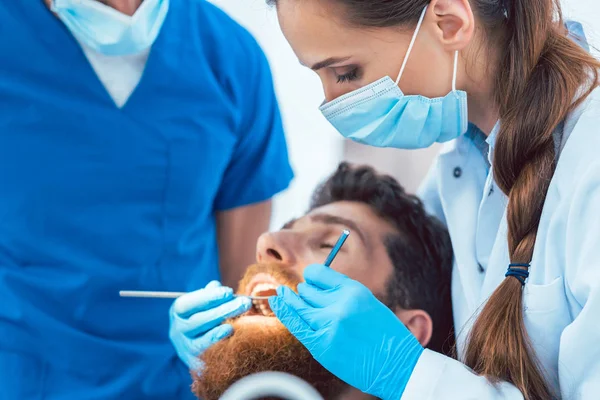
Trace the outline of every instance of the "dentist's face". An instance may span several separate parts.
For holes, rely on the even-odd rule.
[[[335,1],[313,0],[277,0],[277,12],[281,28],[301,64],[314,70],[321,80],[327,102],[386,76],[396,80],[409,45],[415,26],[383,28],[369,28],[352,26],[344,19],[345,11],[342,5]],[[404,94],[418,94],[430,97],[445,96],[451,89],[452,69],[453,65],[452,54],[440,46],[436,34],[435,13],[428,11],[418,35],[399,85]]]
[[[392,226],[374,213],[368,205],[356,202],[341,201],[332,203],[315,209],[301,218],[288,222],[280,231],[265,233],[257,241],[257,262],[266,263],[288,270],[301,277],[306,266],[315,263],[323,263],[344,229],[350,230],[350,235],[332,263],[332,268],[362,283],[375,293],[384,294],[389,277],[393,274],[393,266],[386,249],[384,241],[387,235],[398,234]]]

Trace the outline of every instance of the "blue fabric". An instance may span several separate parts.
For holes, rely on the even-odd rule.
[[[584,32],[583,27],[580,22],[569,20],[565,22],[565,27],[567,28],[569,37],[588,52],[591,50],[588,43],[587,38]]]
[[[214,6],[199,0],[173,1],[161,33],[152,49],[142,80],[122,110],[116,107],[68,30],[38,1],[0,1],[0,307],[0,399],[191,399],[190,376],[168,339],[170,301],[118,298],[118,289],[190,291],[219,278],[217,245],[215,235],[215,212],[262,201],[284,189],[292,178],[279,114],[266,59],[250,35]]]
[[[482,155],[487,167],[488,172],[491,166],[489,162],[489,156],[488,158],[489,150],[489,146],[486,140],[487,138],[485,134],[475,125],[469,122],[468,129],[464,136],[469,139],[475,147]]]

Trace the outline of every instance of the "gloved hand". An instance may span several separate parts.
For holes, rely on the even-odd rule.
[[[170,309],[170,329],[169,336],[181,360],[191,369],[198,369],[201,365],[198,356],[216,342],[230,335],[234,329],[228,324],[221,324],[225,319],[239,315],[247,311],[253,305],[249,297],[235,297],[231,288],[222,286],[218,281],[212,281],[205,288],[188,293],[176,299]]]
[[[378,300],[364,285],[322,265],[309,265],[304,272],[305,283],[298,285],[298,295],[286,287],[278,287],[278,295],[270,298],[269,303],[273,312],[295,337],[310,351],[314,358],[328,370],[342,380],[366,393],[387,400],[399,400],[405,388],[423,349],[418,341],[401,322],[394,313]]]

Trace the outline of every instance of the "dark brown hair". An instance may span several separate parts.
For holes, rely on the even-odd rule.
[[[391,176],[377,173],[373,168],[366,166],[352,166],[344,161],[333,174],[321,185],[315,191],[312,198],[311,210],[334,202],[345,201],[359,202],[368,205],[374,213],[395,227],[397,233],[385,235],[382,239],[394,269],[392,275],[389,279],[384,297],[379,299],[391,309],[420,309],[426,311],[432,319],[433,329],[432,336],[427,347],[435,351],[449,355],[453,354],[454,338],[451,299],[452,246],[448,232],[441,222],[426,213],[421,202],[416,196],[406,193],[402,186]]]
[[[507,210],[509,255],[512,263],[530,264],[542,210],[548,188],[555,169],[556,158],[553,133],[562,120],[597,87],[599,62],[567,37],[558,0],[470,0],[471,6],[486,37],[488,49],[500,49],[499,62],[495,65],[494,98],[502,122],[496,141],[493,165],[496,182],[509,199]],[[553,392],[536,357],[525,328],[523,319],[522,286],[519,280],[508,276],[487,300],[471,331],[463,360],[476,372],[494,381],[501,380],[511,382],[530,400],[555,398],[559,395]],[[430,0],[330,0],[340,5],[345,19],[349,24],[368,27],[415,26],[421,12]]]

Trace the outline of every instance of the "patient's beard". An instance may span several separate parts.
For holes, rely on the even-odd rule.
[[[270,371],[286,372],[301,378],[311,384],[326,399],[335,399],[348,387],[336,378],[326,370],[315,360],[304,346],[299,342],[280,324],[264,327],[257,324],[242,324],[238,325],[234,324],[235,331],[232,337],[216,344],[205,352],[201,358],[205,364],[201,375],[197,376],[193,385],[193,389],[198,398],[206,400],[216,400],[233,384],[242,378],[257,372]]]
[[[235,329],[232,336],[217,343],[204,352],[201,357],[204,367],[194,377],[193,390],[197,397],[204,400],[216,400],[233,384],[242,378],[257,372],[270,371],[284,372],[297,376],[311,384],[326,399],[336,399],[349,387],[326,370],[315,360],[307,349],[274,317],[251,316],[238,318],[229,321]],[[259,273],[267,273],[279,282],[295,289],[300,280],[288,271],[282,271],[281,267],[261,266],[263,265],[249,267],[237,293],[248,294],[245,290],[252,277]]]

